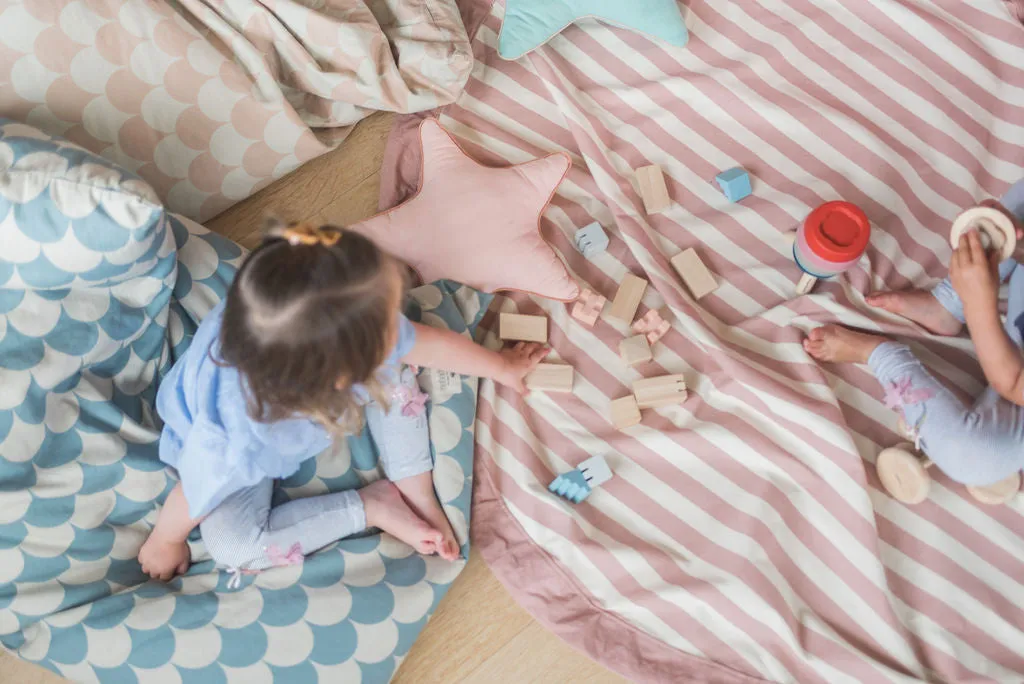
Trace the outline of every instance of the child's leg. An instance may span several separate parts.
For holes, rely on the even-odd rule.
[[[965,322],[962,302],[952,285],[950,279],[946,277],[932,289],[931,293],[944,309],[952,315],[960,324]],[[1005,281],[1018,264],[1014,260],[1010,259],[1002,262],[999,267],[999,282]]]
[[[438,551],[442,557],[451,560],[458,557],[458,545],[449,522],[436,497],[432,476],[433,463],[431,454],[425,403],[426,399],[417,385],[415,374],[409,368],[403,368],[399,383],[392,394],[390,406],[386,409],[374,401],[365,407],[367,424],[377,446],[382,466],[388,479],[395,483],[413,510],[434,527],[442,532],[444,539]]]
[[[268,479],[255,486],[244,489],[227,498],[199,526],[208,551],[217,563],[232,568],[259,570],[273,566],[302,562],[303,556],[338,540],[365,530],[369,526],[379,527],[408,543],[422,553],[434,553],[442,535],[413,513],[391,483],[382,481],[361,489],[299,499],[274,507],[270,506],[274,482]]]
[[[869,366],[886,391],[887,404],[900,410],[907,425],[917,433],[922,451],[950,478],[963,484],[983,486],[995,483],[1024,467],[1024,409],[997,396],[984,395],[971,409],[967,409],[953,393],[935,379],[905,345],[886,341],[873,350],[868,360]]]

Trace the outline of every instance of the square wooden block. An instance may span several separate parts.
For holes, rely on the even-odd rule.
[[[640,410],[633,395],[614,400],[610,403],[611,417],[612,424],[616,429],[621,430],[635,425],[641,423],[641,417]]]
[[[642,409],[656,408],[681,403],[687,398],[687,390],[684,376],[680,374],[637,380],[633,386],[634,394],[638,407]]]
[[[572,392],[574,382],[574,369],[571,365],[542,363],[525,378],[525,384],[529,389],[553,392]]]
[[[717,289],[718,284],[713,274],[709,271],[693,248],[688,248],[671,259],[671,264],[682,279],[694,298],[700,299]]]
[[[653,356],[650,345],[646,336],[642,335],[638,335],[633,337],[627,338],[621,341],[619,346],[620,356],[627,365],[634,366],[652,360]]]
[[[638,190],[644,203],[645,210],[647,214],[659,213],[671,206],[671,200],[669,196],[661,167],[656,165],[651,165],[636,169],[635,174],[638,186]]]
[[[611,307],[608,312],[609,317],[622,321],[628,325],[632,323],[647,286],[647,281],[627,272],[612,302]]]
[[[501,313],[499,321],[499,335],[502,340],[524,341],[546,343],[548,339],[547,318],[543,316],[524,315],[507,313]]]

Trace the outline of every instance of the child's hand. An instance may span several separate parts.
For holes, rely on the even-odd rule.
[[[990,255],[983,249],[977,230],[971,230],[962,236],[958,247],[952,255],[949,274],[952,285],[963,302],[965,314],[969,315],[995,309],[997,305],[999,285],[998,267],[999,263],[999,254],[994,249]]]
[[[500,353],[503,363],[503,369],[494,379],[501,384],[508,386],[520,393],[524,393],[526,389],[524,383],[525,376],[534,370],[537,366],[549,352],[549,348],[544,344],[519,342],[514,347],[503,349]]]
[[[178,574],[183,574],[188,570],[191,559],[189,547],[185,541],[178,542],[164,539],[158,534],[151,534],[141,548],[139,554],[139,559],[143,572],[153,578],[168,581]]]

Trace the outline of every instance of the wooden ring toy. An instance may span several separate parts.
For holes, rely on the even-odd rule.
[[[1016,236],[1014,224],[1002,211],[989,207],[973,207],[960,214],[954,222],[950,236],[951,246],[956,250],[963,234],[972,229],[978,229],[984,249],[994,249],[999,251],[1001,261],[1008,259],[1012,256],[1016,247]]]
[[[922,460],[914,453],[912,444],[906,443],[882,450],[876,461],[876,468],[883,487],[896,500],[909,504],[916,504],[926,500],[930,490],[931,478],[926,469],[932,462]]]
[[[1021,485],[1021,474],[1018,472],[994,484],[982,487],[968,486],[967,490],[975,499],[982,503],[992,505],[997,505],[1006,503],[1014,497],[1020,489]]]

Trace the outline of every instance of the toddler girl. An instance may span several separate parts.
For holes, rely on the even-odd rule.
[[[521,391],[523,379],[548,351],[543,345],[523,344],[500,353],[489,351],[456,333],[413,324],[400,313],[406,288],[401,266],[360,234],[331,227],[273,223],[268,227],[267,238],[243,263],[225,299],[202,321],[186,354],[178,360],[161,384],[155,404],[164,424],[159,447],[160,459],[177,471],[180,482],[170,493],[138,558],[145,573],[164,580],[187,570],[190,560],[186,537],[197,524],[209,553],[220,565],[239,570],[259,570],[275,565],[301,562],[302,556],[372,526],[383,529],[423,553],[458,558],[459,546],[434,492],[425,406],[412,372],[401,363],[487,377]],[[276,507],[270,504],[275,481],[293,474],[302,462],[325,450],[333,439],[359,430],[363,409],[387,478],[359,489],[294,500]]]
[[[1017,262],[1023,256],[1020,247],[1014,257],[999,265],[997,254],[987,255],[976,232],[966,233],[952,256],[949,277],[931,291],[875,294],[867,298],[868,303],[909,318],[938,335],[957,335],[965,322],[989,386],[970,408],[963,405],[955,395],[932,377],[908,347],[877,336],[830,325],[811,331],[804,343],[805,351],[822,361],[866,363],[886,390],[886,404],[902,411],[904,421],[929,459],[955,481],[974,486],[988,486],[1024,468],[1024,367],[1021,352],[1024,341],[1024,271]],[[1024,236],[1024,179],[1013,185],[1000,202],[989,201],[982,204],[1001,210],[1014,221],[1019,242]],[[1009,277],[1008,316],[1003,324],[997,306],[1000,283]]]

